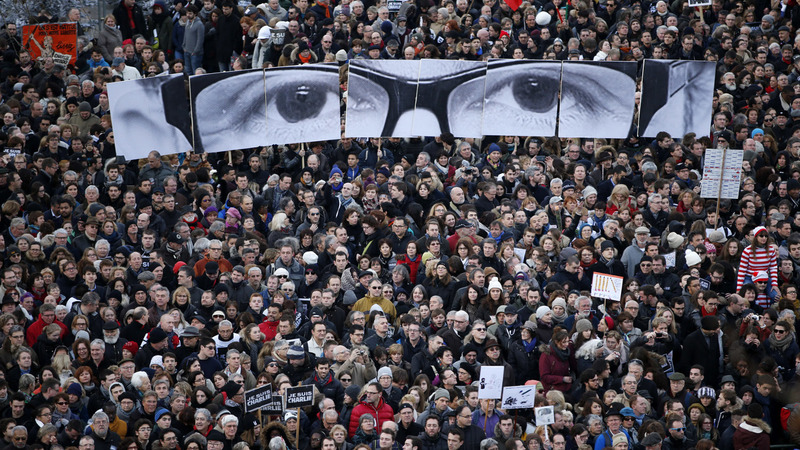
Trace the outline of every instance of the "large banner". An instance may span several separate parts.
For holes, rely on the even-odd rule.
[[[49,56],[53,58],[55,63],[66,67],[69,64],[74,64],[77,60],[77,24],[73,22],[69,23],[58,23],[31,25],[23,26],[23,45],[29,52],[33,60]]]
[[[648,60],[644,61],[642,76],[642,97],[640,105],[639,122],[638,127],[640,136],[655,137],[658,132],[665,131],[674,136],[681,136],[694,131],[698,136],[708,134],[710,120],[713,110],[713,91],[716,63],[704,61]]]

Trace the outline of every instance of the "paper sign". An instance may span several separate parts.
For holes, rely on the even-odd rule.
[[[738,199],[741,185],[743,150],[736,150],[706,149],[703,171],[703,177],[701,183],[701,198],[708,198]],[[723,163],[723,151],[725,155]]]
[[[20,149],[8,147],[4,147],[3,153],[8,155],[12,158],[13,158],[21,153],[23,151]]]
[[[701,289],[705,290],[709,290],[711,288],[711,284],[709,280],[704,279],[700,279],[699,281]]]
[[[535,408],[535,422],[536,426],[547,425],[555,423],[554,406],[546,406],[542,407]]]
[[[595,272],[593,275],[591,290],[591,296],[601,298],[620,301],[623,287],[623,277]]]
[[[481,366],[480,371],[479,390],[478,399],[498,399],[502,397],[504,370],[504,366]]]
[[[286,409],[292,409],[309,406],[313,406],[314,394],[314,388],[313,384],[308,386],[304,386],[288,388],[286,390]]]
[[[710,6],[712,4],[711,0],[690,0],[688,1],[689,7],[691,7]]]
[[[519,386],[507,387],[503,389],[503,396],[500,408],[505,410],[514,409],[522,409],[533,408],[535,403],[536,389],[536,385],[525,385],[523,386]]]
[[[661,256],[665,257],[666,265],[666,269],[670,269],[675,266],[676,262],[676,252],[672,252]]]
[[[263,412],[267,414],[281,414],[284,412],[283,401],[283,396],[279,395],[272,395],[271,403],[265,405],[262,409]]]
[[[77,23],[52,23],[48,24],[29,25],[23,26],[23,45],[30,52],[31,58],[37,59],[49,56],[53,58],[55,63],[65,66],[69,64],[74,64],[77,60]]]
[[[267,405],[272,403],[272,384],[267,384],[267,385],[250,390],[245,392],[244,396],[245,400],[245,406],[246,412],[251,412],[262,408]]]

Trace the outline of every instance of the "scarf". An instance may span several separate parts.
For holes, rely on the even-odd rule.
[[[528,352],[529,353],[535,349],[538,343],[538,339],[534,337],[531,341],[527,342],[523,340],[522,342],[525,348],[526,352]]]
[[[134,20],[134,12],[132,7],[128,7],[123,1],[123,8],[124,8],[127,15],[129,21],[129,25],[132,30],[136,30],[136,26]]]
[[[131,415],[137,410],[134,408],[129,412],[126,413],[122,408],[121,405],[118,404],[116,409],[116,413],[117,417],[118,417],[125,422],[130,422]]]
[[[586,269],[591,266],[597,263],[597,259],[593,258],[589,263],[585,263],[581,258],[580,264],[583,269]]]
[[[785,335],[784,339],[780,340],[777,339],[775,333],[771,333],[768,339],[771,347],[776,349],[780,351],[780,352],[784,352],[793,341],[795,336],[794,333],[789,334]]]
[[[298,52],[297,58],[304,64],[308,64],[310,62],[311,58],[311,53],[309,52],[308,56],[303,57],[303,52]]]
[[[553,320],[554,325],[559,324],[564,322],[569,315],[568,310],[567,312],[565,308],[565,312],[561,315],[557,315],[554,311],[552,312]]]
[[[346,210],[349,205],[353,203],[354,200],[352,196],[348,199],[346,201],[340,193],[336,197],[338,198],[342,206],[342,208]]]
[[[564,350],[560,350],[552,341],[550,344],[550,349],[553,355],[557,357],[559,360],[563,361],[567,361],[570,356],[570,349],[568,348]]]

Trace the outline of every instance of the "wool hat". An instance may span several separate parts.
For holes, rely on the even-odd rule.
[[[150,343],[158,343],[163,341],[167,339],[167,335],[165,331],[159,327],[155,327],[149,334],[148,339]]]
[[[716,398],[716,394],[714,389],[710,387],[706,386],[700,388],[697,392],[697,396],[702,399],[702,398],[706,397],[707,398],[711,398],[715,399]]]
[[[583,197],[588,197],[591,195],[597,195],[597,191],[594,187],[590,186],[588,186],[582,191]]]
[[[720,325],[719,319],[715,316],[706,316],[701,319],[701,326],[703,330],[709,331],[713,331],[719,329]]]
[[[542,319],[546,314],[551,313],[552,313],[552,311],[549,306],[544,305],[539,307],[538,307],[536,311],[536,315],[537,319]]]
[[[155,366],[153,365],[158,366],[162,368],[162,369],[166,369],[165,368],[162,355],[154,355],[151,359],[149,364],[148,367]]]
[[[708,241],[712,243],[724,243],[726,239],[724,233],[718,230],[716,230],[709,233],[708,237]]]
[[[358,395],[360,391],[360,386],[354,384],[349,386],[345,389],[345,395],[349,396],[351,399],[358,400]]]
[[[696,252],[691,250],[687,250],[685,254],[685,257],[687,266],[691,267],[695,265],[700,264],[702,261],[700,257]]]
[[[378,370],[376,379],[377,377],[378,381],[380,378],[385,376],[392,377],[392,369],[387,366],[385,366]]]
[[[287,352],[287,358],[290,359],[301,359],[305,358],[305,352],[302,346],[296,345],[292,345]]]
[[[614,249],[615,247],[614,243],[612,241],[608,240],[604,240],[601,244],[601,252],[606,250],[607,249]]]
[[[77,395],[75,396],[81,397],[83,393],[83,391],[79,383],[71,383],[69,387],[67,389],[67,394]]]
[[[640,442],[640,444],[646,447],[650,447],[658,445],[662,442],[661,436],[656,432],[651,432],[646,435]]]
[[[287,269],[283,268],[279,268],[272,274],[275,275],[277,277],[284,276],[288,277],[289,275],[289,273]]]
[[[584,331],[591,330],[593,329],[592,322],[587,319],[582,319],[578,320],[575,326],[576,326],[576,331],[579,333],[583,333]]]
[[[435,401],[441,398],[446,398],[449,402],[450,398],[450,394],[449,393],[446,389],[440,388],[435,391],[434,396],[434,401]]]
[[[766,281],[769,279],[768,274],[764,271],[760,271],[754,275],[752,278],[753,282]]]
[[[225,435],[221,432],[215,429],[211,429],[213,430],[206,436],[206,440],[209,441],[214,441],[223,442],[223,444],[226,440]],[[296,413],[292,411],[290,411],[290,413],[295,414],[295,419],[296,417]]]
[[[763,226],[757,226],[753,231],[754,236],[758,236],[758,235],[763,232],[766,233],[769,231]],[[787,191],[788,189],[788,184],[787,186]]]
[[[88,102],[84,101],[80,103],[78,109],[82,112],[91,112],[92,109],[90,104]]]
[[[502,290],[503,288],[497,278],[495,278],[491,280],[489,284],[488,289],[490,291],[493,289],[498,289]]]
[[[135,356],[138,351],[139,347],[137,343],[132,341],[129,341],[123,345],[123,350],[127,350],[133,354]]]
[[[618,433],[613,436],[612,441],[612,447],[616,447],[616,445],[621,444],[628,444],[627,436],[623,433]]]
[[[552,303],[552,307],[560,306],[566,310],[567,308],[566,300],[560,297],[558,298],[556,298]]]
[[[684,241],[683,237],[677,233],[673,232],[670,232],[667,237],[667,241],[671,249],[677,249]]]

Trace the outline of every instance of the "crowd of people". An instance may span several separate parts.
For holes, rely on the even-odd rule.
[[[49,54],[33,60],[13,22],[0,31],[0,140],[5,148],[0,163],[0,447],[9,450],[310,450],[766,449],[775,444],[800,445],[800,348],[797,341],[800,269],[800,44],[797,3],[713,0],[704,10],[681,2],[581,1],[510,5],[503,1],[419,0],[405,2],[274,0],[242,8],[229,0],[155,1],[150,12],[131,0],[122,0],[96,31],[79,26],[79,57],[76,66],[60,67]],[[347,89],[347,60],[400,58],[605,60],[684,59],[718,62],[710,130],[676,137],[667,133],[621,140],[512,136],[350,139],[266,147],[213,154],[162,155],[155,149],[138,162],[117,156],[105,84],[168,73],[200,73],[319,62],[340,62],[343,92]],[[701,198],[705,151],[716,148],[744,149],[739,199]],[[482,397],[482,367],[501,367],[504,387],[530,385],[536,407],[554,406],[554,423],[543,423],[533,411]],[[315,386],[313,407],[275,413],[245,408],[245,392],[269,384],[276,396],[299,384]],[[621,277],[621,292],[610,300],[591,296],[594,274]],[[65,21],[79,21],[80,11],[70,10]],[[45,13],[36,20],[59,21]]]

